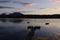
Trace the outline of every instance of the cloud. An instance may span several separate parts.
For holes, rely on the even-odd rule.
[[[22,11],[20,12],[27,13],[32,13],[36,11]]]
[[[55,4],[60,3],[60,0],[49,0],[50,3],[54,5],[57,5]]]
[[[26,14],[33,14],[31,15],[36,14],[38,13],[35,11],[20,11],[21,13]]]
[[[0,6],[0,10],[2,8],[14,8],[12,7],[8,7]]]
[[[20,3],[22,2],[17,2],[10,0],[2,0],[4,1],[0,1],[0,3]]]
[[[21,10],[23,9],[17,8],[14,7],[13,9],[17,10]]]
[[[52,8],[52,10],[60,10],[60,8]]]
[[[36,3],[20,3],[24,6],[32,6],[36,5]]]
[[[39,10],[60,10],[60,8],[39,8]]]
[[[49,10],[51,8],[38,8],[41,10]]]
[[[8,9],[6,8],[11,9],[17,10],[21,10],[23,9],[12,7],[10,7],[0,6],[0,9]]]
[[[59,3],[60,1],[60,0],[54,0]]]
[[[15,2],[7,1],[0,1],[0,3],[10,3],[8,4],[13,3]]]
[[[0,0],[0,3],[4,3],[11,2],[11,0]]]
[[[36,3],[30,3],[18,2],[6,1],[0,1],[0,3],[10,3],[8,4],[12,3],[16,3],[20,4],[24,6],[30,6],[28,7],[36,5]]]

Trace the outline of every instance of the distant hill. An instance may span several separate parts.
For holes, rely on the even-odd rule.
[[[8,15],[9,19],[10,17],[13,18],[18,18],[23,16],[23,14],[18,12],[15,12]]]
[[[13,12],[15,13],[11,13],[7,15],[5,14],[7,13],[2,13],[0,16],[0,18],[60,18],[60,14],[56,14],[50,15],[25,15],[19,12]]]

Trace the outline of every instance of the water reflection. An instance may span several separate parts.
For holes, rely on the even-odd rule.
[[[8,22],[6,21],[14,23],[19,23],[23,21],[22,19],[12,19],[8,20],[4,18],[3,18],[1,19],[0,20],[2,22]]]
[[[17,32],[15,31],[17,30],[12,27],[7,27],[9,28],[5,27],[0,27],[0,40],[24,40],[24,35],[26,35],[24,31],[23,33],[23,30],[18,30]]]
[[[17,19],[19,20],[9,20],[9,22],[15,23],[19,23],[23,21],[22,19]]]
[[[27,36],[25,40],[32,40],[33,37],[36,30],[42,28],[40,26],[32,27],[34,26],[29,26],[26,28],[31,30],[30,31]]]
[[[5,19],[0,19],[0,40],[33,40],[31,39],[36,40],[60,40],[59,37],[60,39],[60,19],[11,19],[13,18],[8,19],[7,17],[7,19],[3,18]],[[26,30],[27,29],[27,31],[23,31]],[[34,27],[37,26],[39,27]],[[40,28],[41,26],[41,30]],[[31,27],[31,25],[32,25],[32,26]],[[40,30],[37,30],[38,29]]]
[[[0,19],[0,21],[4,22],[8,21],[7,20],[3,18],[4,19]]]
[[[17,23],[20,24],[23,20],[22,19],[6,19],[6,18],[2,18],[2,19],[0,19],[0,40],[19,40],[22,39],[23,40],[24,37],[21,36],[25,35],[24,32],[21,29],[18,29],[18,26],[16,25],[14,23]],[[17,29],[16,26],[17,26]],[[11,22],[11,24],[10,23]],[[12,24],[13,23],[13,24]],[[14,24],[14,25],[13,25]],[[10,26],[11,25],[11,26]]]

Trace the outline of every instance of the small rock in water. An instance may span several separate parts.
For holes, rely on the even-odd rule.
[[[45,23],[45,25],[49,25],[49,23]]]
[[[26,22],[29,24],[31,22]]]

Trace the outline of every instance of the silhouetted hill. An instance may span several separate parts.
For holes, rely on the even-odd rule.
[[[18,18],[23,17],[23,14],[19,12],[13,12],[15,13],[11,13],[7,15],[5,14],[7,13],[2,13],[0,16],[0,18]]]
[[[3,18],[7,16],[6,13],[2,13],[0,16],[0,18]]]
[[[18,12],[15,12],[8,15],[9,19],[10,17],[14,18],[18,18],[23,16],[23,14]]]

